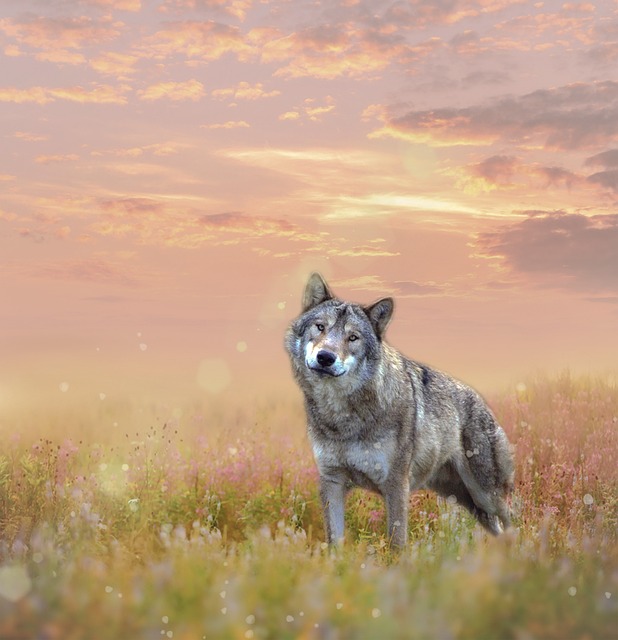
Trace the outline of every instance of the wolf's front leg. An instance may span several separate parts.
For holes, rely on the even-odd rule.
[[[323,510],[326,538],[329,544],[336,544],[343,542],[344,534],[344,518],[346,489],[345,482],[345,478],[338,475],[320,475],[320,494]]]
[[[384,496],[386,504],[387,516],[387,529],[390,542],[393,547],[398,548],[404,547],[407,541],[408,506],[409,494],[409,483],[406,477],[403,479],[389,482],[384,491]]]

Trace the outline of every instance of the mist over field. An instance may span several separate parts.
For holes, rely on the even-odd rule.
[[[0,638],[151,638],[361,638],[374,637],[429,638],[614,638],[617,615],[618,391],[615,381],[563,375],[533,378],[489,399],[491,405],[516,448],[516,488],[511,501],[515,527],[500,539],[489,538],[463,510],[422,490],[410,496],[409,545],[399,557],[392,556],[386,539],[384,505],[377,496],[356,489],[347,500],[345,546],[331,553],[324,542],[315,466],[304,432],[304,416],[299,398],[262,397],[240,403],[225,395],[219,399],[196,397],[180,405],[134,393],[81,398],[71,396],[71,386],[58,388],[56,402],[2,409],[0,417]]]

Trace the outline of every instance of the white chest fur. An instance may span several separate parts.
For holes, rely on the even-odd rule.
[[[336,469],[350,469],[365,476],[370,479],[372,483],[378,486],[382,485],[388,477],[395,448],[395,441],[378,439],[372,442],[332,443],[327,444],[314,442],[313,447],[314,456],[320,473],[329,473]]]

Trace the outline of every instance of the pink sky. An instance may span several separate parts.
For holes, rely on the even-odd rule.
[[[281,339],[287,322],[297,313],[303,284],[311,271],[320,270],[340,295],[364,302],[392,294],[398,303],[388,340],[408,355],[446,370],[484,390],[504,385],[539,369],[616,374],[618,356],[618,3],[441,0],[437,2],[212,0],[27,0],[3,4],[0,22],[0,295],[0,401],[21,384],[55,391],[64,380],[76,391],[139,379],[210,394],[211,374],[228,384],[275,386],[291,378]]]

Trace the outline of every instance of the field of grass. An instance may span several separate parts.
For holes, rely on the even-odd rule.
[[[516,491],[513,497],[514,529],[499,539],[488,538],[467,514],[423,491],[411,497],[409,546],[399,559],[391,557],[385,539],[383,503],[376,497],[360,491],[351,493],[346,512],[347,538],[344,548],[332,553],[324,543],[314,464],[304,436],[301,402],[259,403],[238,407],[197,403],[183,410],[104,397],[88,402],[61,405],[0,413],[0,637],[4,639],[187,639],[433,639],[594,640],[618,638],[618,389],[615,382],[583,378],[575,379],[566,374],[552,379],[538,378],[489,401],[516,448]]]

